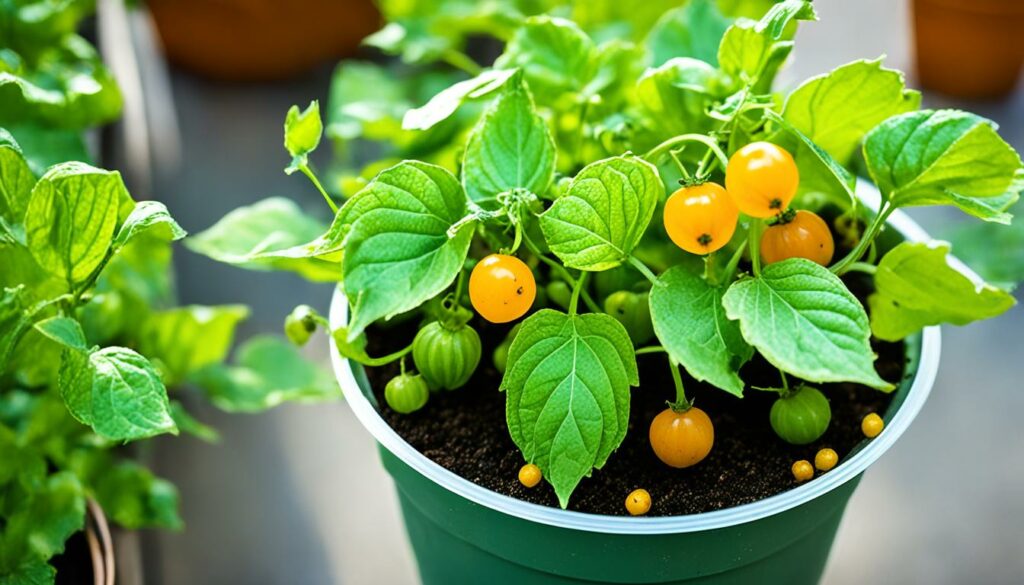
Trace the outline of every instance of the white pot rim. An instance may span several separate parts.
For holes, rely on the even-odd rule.
[[[330,341],[331,359],[335,374],[347,401],[360,422],[382,446],[404,463],[445,489],[485,507],[533,522],[571,529],[602,533],[647,535],[707,531],[750,522],[780,513],[822,496],[859,476],[897,441],[920,411],[930,392],[939,367],[941,342],[939,326],[924,328],[921,336],[920,359],[911,387],[902,405],[887,423],[884,432],[830,472],[792,489],[753,503],[692,515],[640,518],[591,514],[538,505],[497,493],[465,479],[424,456],[397,434],[380,415],[361,390],[348,360],[341,357],[332,337]],[[910,241],[929,241],[929,235],[903,212],[897,211],[890,216],[888,224]],[[332,330],[347,323],[348,305],[341,287],[337,287],[333,295],[329,318]],[[868,191],[863,198],[869,202],[879,196]],[[860,182],[859,190],[874,189]],[[966,271],[965,267],[954,261],[958,268]]]

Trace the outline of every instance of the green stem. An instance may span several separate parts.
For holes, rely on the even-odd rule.
[[[783,372],[780,368],[779,372],[781,379],[784,391],[787,395],[790,391],[790,386],[788,382],[788,379],[784,371]]]
[[[670,407],[677,412],[684,412],[692,407],[692,403],[687,399],[680,374],[677,366],[670,357],[667,358],[676,392],[676,398],[675,402],[670,403]]]
[[[753,217],[748,237],[748,242],[753,272],[754,276],[759,276],[761,269],[760,242],[764,228],[764,224],[763,220]]]
[[[583,271],[573,287],[572,294],[568,311],[570,316],[575,316],[577,313],[578,302],[588,274],[589,273]]]
[[[337,214],[338,208],[336,204],[326,191],[316,176],[312,171],[307,164],[299,165],[299,170],[307,177],[308,177],[322,195],[330,207],[333,213]]]
[[[858,262],[870,246],[892,212],[895,211],[895,207],[885,203],[865,232],[855,248],[846,256],[833,265],[830,269],[835,275],[841,275],[846,272],[850,264]]]
[[[693,182],[693,179],[677,155],[683,150],[681,149],[674,149],[669,151],[671,157],[679,169],[685,183],[689,184]]]
[[[445,62],[465,72],[474,77],[479,75],[483,72],[483,68],[467,55],[460,51],[453,49],[448,49],[443,53],[442,58]]]
[[[848,264],[846,268],[846,272],[852,272],[850,271],[860,272],[871,275],[875,274],[878,268],[874,265],[866,262],[853,262]]]
[[[723,165],[727,165],[728,159],[714,138],[706,135],[690,133],[677,136],[669,139],[660,144],[645,154],[643,158],[649,162],[657,166],[664,155],[679,145],[686,142],[698,142],[708,147],[710,152],[717,156]]]
[[[453,305],[458,306],[460,301],[460,297],[463,286],[466,271],[464,265],[460,270],[457,278],[454,292],[453,301]]]
[[[634,267],[646,278],[654,285],[658,285],[658,278],[638,257],[631,255],[628,258],[629,263]]]
[[[107,250],[102,260],[83,283],[76,291],[72,291],[71,309],[78,308],[82,294],[90,289],[94,285],[102,271],[114,255],[115,250],[112,244]]]
[[[711,252],[704,257],[704,279],[713,286],[717,286],[718,282],[715,272],[714,259],[715,261],[716,252]]]
[[[393,353],[380,357],[375,358],[367,356],[362,358],[351,358],[365,366],[372,367],[379,367],[385,365],[402,358],[410,352],[411,352],[413,345],[411,344],[406,347]]]
[[[667,351],[663,346],[657,345],[659,346],[649,346],[641,348],[636,349],[635,352],[636,355],[640,355],[658,353],[663,353]]]
[[[532,241],[524,231],[524,238],[523,242],[532,254],[547,265],[572,287],[576,286],[577,280],[568,271],[564,266],[546,257]],[[586,290],[581,290],[581,295],[585,304],[591,312],[599,313],[603,311]]]
[[[747,246],[747,240],[744,240],[736,249],[726,265],[722,278],[720,282],[725,283],[731,282],[742,256],[744,250]]]

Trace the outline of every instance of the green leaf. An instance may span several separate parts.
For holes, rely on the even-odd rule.
[[[765,110],[765,116],[782,127],[788,134],[789,141],[785,135],[773,137],[773,141],[784,147],[793,155],[798,167],[800,180],[800,192],[819,192],[831,195],[839,188],[842,196],[836,199],[840,205],[856,204],[856,177],[834,159],[831,155],[785,119],[773,111]]]
[[[230,350],[235,330],[238,324],[249,316],[249,309],[243,305],[230,305],[212,306],[190,305],[151,313],[142,324],[136,345],[140,352],[161,365],[168,384],[174,385],[205,366],[223,361]]]
[[[745,19],[739,19],[725,31],[718,49],[717,58],[720,68],[732,77],[745,80],[753,77],[760,70],[762,62],[772,50],[773,43],[764,35],[756,31],[757,22]],[[784,51],[788,52],[792,45],[779,43],[784,46]]]
[[[41,177],[33,189],[25,216],[25,226],[28,245],[37,263],[47,271],[66,280],[70,284],[77,284],[87,279],[104,261],[120,218],[122,206],[132,203],[119,173],[100,169],[82,163],[70,162],[54,166]]]
[[[321,367],[306,360],[294,345],[277,336],[257,336],[244,343],[237,351],[236,365],[230,366],[216,364],[199,371],[192,377],[192,381],[202,388],[215,406],[228,412],[259,412],[285,402],[315,402],[339,399],[341,395],[337,384],[330,373]]]
[[[9,124],[5,127],[17,141],[28,167],[35,176],[41,176],[50,166],[67,161],[78,161],[92,164],[93,159],[87,147],[81,131],[46,127],[30,122],[16,124]]]
[[[339,213],[339,220],[349,226],[344,242],[345,252],[343,260],[344,286],[353,308],[349,328],[350,339],[356,337],[371,323],[382,317],[386,319],[417,307],[449,286],[463,266],[476,222],[466,222],[450,236],[449,230],[468,214],[467,201],[461,185],[449,171],[437,166],[408,160],[384,171],[365,188],[351,198]]]
[[[953,230],[943,232],[950,240],[957,256],[987,281],[1003,288],[1011,290],[1024,280],[1024,254],[1019,253],[1024,247],[1024,222],[1018,220],[1007,226],[991,223],[960,223]],[[1019,211],[1022,205],[1018,203],[1013,210]]]
[[[73,351],[65,351],[60,376],[61,393],[73,415],[83,423],[91,425],[98,434],[113,440],[135,440],[170,432],[176,434],[177,430],[170,416],[166,390],[154,366],[143,356],[130,349],[121,347],[106,347],[87,355]]]
[[[651,30],[646,42],[652,58],[652,66],[657,67],[676,57],[691,57],[708,63],[714,66],[718,65],[717,55],[718,47],[731,21],[720,13],[715,0],[691,0],[684,5],[666,12]]]
[[[874,368],[874,355],[869,344],[870,332],[868,318],[862,306],[839,279],[826,268],[804,259],[791,259],[767,265],[759,277],[736,281],[726,293],[723,302],[728,319],[739,320],[742,336],[777,368],[811,382],[857,382],[889,392],[894,386],[879,377]]]
[[[323,130],[318,101],[313,100],[305,110],[300,111],[298,106],[293,105],[287,113],[284,125],[284,145],[286,149],[293,157],[291,162],[285,171],[289,175],[308,164],[307,155],[315,150],[319,144]]]
[[[600,469],[625,436],[629,418],[630,387],[639,383],[632,343],[624,327],[612,317],[604,314],[587,314],[572,316],[544,308],[524,321],[509,350],[508,366],[500,387],[507,392],[506,413],[510,434],[527,461],[538,465],[547,481],[554,487],[562,508],[567,506],[571,494],[582,478],[589,475],[594,468]]]
[[[590,164],[575,177],[566,194],[560,197],[541,217],[541,227],[550,248],[567,267],[590,271],[606,270],[621,265],[628,257],[643,235],[649,223],[658,202],[664,195],[664,186],[655,166],[635,156],[628,155],[606,159]]]
[[[976,282],[947,262],[950,245],[944,242],[918,243],[903,242],[884,255],[875,272],[876,292],[869,297],[868,301],[871,312],[871,328],[875,336],[885,340],[894,341],[916,332],[926,326],[947,323],[962,325],[1000,315],[1016,304],[1013,296],[1004,291],[981,282]]]
[[[291,200],[274,197],[233,210],[208,229],[185,240],[185,245],[193,251],[218,261],[253,270],[283,270],[295,272],[315,281],[339,281],[341,274],[337,260],[324,258],[337,250],[322,253],[320,237],[326,232],[323,224],[306,214]]]
[[[76,35],[68,35],[57,44],[46,48],[36,61],[32,69],[18,73],[0,71],[0,125],[32,123],[63,129],[80,129],[113,121],[121,111],[122,99],[114,78],[102,63],[94,48],[84,39]]]
[[[13,568],[12,572],[5,574],[0,574],[0,585],[54,585],[56,582],[56,569],[46,562],[42,561],[32,561]]]
[[[466,100],[479,98],[487,95],[502,87],[518,70],[513,68],[505,70],[487,70],[472,78],[455,83],[437,94],[421,107],[408,110],[403,117],[402,128],[406,130],[426,130],[449,118]]]
[[[554,177],[556,149],[546,123],[536,112],[528,90],[518,76],[509,83],[480,119],[467,141],[462,167],[462,181],[467,194],[473,200],[487,207],[497,208],[497,195],[516,189],[523,189],[541,196],[550,185]]]
[[[21,507],[7,518],[0,536],[0,573],[5,573],[18,567],[35,562],[45,561],[64,550],[65,541],[73,534],[83,528],[85,517],[85,498],[81,484],[74,474],[65,470],[51,475],[35,488],[27,504]]]
[[[881,67],[882,58],[873,61],[859,60],[839,67],[829,73],[807,80],[787,97],[783,111],[783,118],[842,165],[847,165],[867,132],[891,116],[915,110],[920,106],[921,96],[919,92],[906,89],[902,72]]]
[[[521,68],[530,88],[540,103],[547,105],[553,104],[564,94],[578,93],[587,83],[593,75],[595,45],[591,39],[573,22],[562,18],[547,16],[537,16],[526,19],[507,45],[505,51],[495,62],[495,67],[501,69]]]
[[[12,228],[11,232],[18,240],[22,240],[24,235],[21,227],[28,204],[32,189],[37,181],[25,160],[20,148],[11,135],[5,130],[0,127],[0,219]]]
[[[744,384],[738,374],[739,367],[752,357],[753,350],[742,337],[739,324],[727,318],[721,301],[726,289],[709,285],[704,279],[682,266],[676,266],[663,273],[651,290],[649,299],[653,325],[658,338],[674,361],[684,366],[689,374],[697,380],[704,381],[737,396],[743,396]]]
[[[760,20],[755,28],[757,32],[764,34],[772,40],[778,40],[782,36],[790,22],[796,20],[813,21],[818,19],[815,9],[809,0],[784,0],[771,7]]]
[[[710,130],[713,120],[705,113],[717,99],[724,96],[719,72],[712,66],[702,61],[686,57],[678,57],[670,60],[658,68],[648,69],[638,81],[636,88],[636,98],[646,117],[647,130],[653,135],[651,142],[657,142],[685,133],[702,133]]]
[[[26,310],[28,303],[28,292],[24,284],[11,288],[5,288],[0,291],[0,372],[6,371],[7,363],[15,349],[18,340],[23,333],[31,326],[31,322],[26,318]]]
[[[184,406],[181,402],[174,400],[170,400],[170,410],[171,416],[179,430],[209,443],[216,443],[220,441],[220,437],[219,433],[215,428],[196,419]]]
[[[114,249],[120,249],[136,236],[146,231],[150,232],[170,241],[178,240],[185,237],[187,233],[171,216],[164,204],[156,201],[141,201],[136,204],[118,231],[113,241]]]
[[[84,351],[88,351],[88,345],[83,331],[78,321],[69,317],[59,316],[55,316],[35,323],[35,328],[46,337],[70,349]]]
[[[395,73],[373,63],[344,60],[336,68],[332,78],[327,119],[327,136],[337,140],[352,140],[365,135],[368,129],[374,129],[369,138],[380,138],[379,134],[393,134],[399,127],[397,122],[408,107],[406,86],[396,77]],[[388,127],[386,132],[379,131],[382,126]]]
[[[179,494],[174,485],[167,481],[156,477],[147,469],[132,461],[119,461],[105,466],[102,472],[96,475],[92,488],[99,503],[112,521],[125,528],[132,530],[143,528],[158,528],[172,530],[180,530],[184,526],[178,512],[179,506]]]
[[[1020,156],[997,134],[993,123],[975,115],[955,110],[923,110],[893,117],[880,124],[868,134],[864,146],[864,154],[870,174],[886,201],[895,207],[930,205],[954,205],[966,212],[987,221],[1009,223],[1009,215],[1003,212],[1017,197],[1022,184],[1015,182],[1015,176],[1022,168]],[[986,201],[999,200],[999,206],[984,205]]]

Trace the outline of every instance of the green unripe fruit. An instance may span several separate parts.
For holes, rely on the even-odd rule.
[[[568,309],[571,301],[572,291],[568,284],[560,280],[556,280],[549,283],[546,287],[546,294],[552,305],[562,308],[563,310]]]
[[[627,291],[618,291],[608,296],[604,304],[604,311],[623,324],[635,346],[642,344],[654,337],[653,326],[650,313],[648,293],[635,293]]]
[[[414,339],[412,352],[415,366],[432,390],[441,389],[452,390],[463,386],[471,377],[480,361],[482,349],[479,336],[474,329],[466,325],[460,325],[453,328],[447,327],[440,322],[435,322],[427,325],[420,330]]]
[[[407,414],[420,409],[425,405],[429,397],[429,389],[425,380],[419,375],[401,374],[388,382],[385,388],[385,400],[391,409],[401,414]]]
[[[790,395],[778,398],[770,410],[770,423],[776,434],[786,442],[797,445],[809,444],[822,436],[828,428],[832,416],[828,400],[818,389],[803,385]]]
[[[496,369],[501,373],[504,373],[506,369],[509,350],[514,339],[520,329],[521,323],[517,323],[510,331],[506,337],[495,349],[492,355],[492,360]]]
[[[295,307],[291,313],[286,317],[284,326],[285,334],[291,342],[298,346],[303,346],[309,339],[312,334],[317,328],[317,323],[315,317],[316,313],[312,308],[307,305],[300,305]]]
[[[614,293],[618,291],[637,290],[636,288],[640,283],[647,283],[643,276],[634,268],[628,265],[623,265],[618,267],[595,273],[593,277],[594,289],[598,298],[606,298]]]

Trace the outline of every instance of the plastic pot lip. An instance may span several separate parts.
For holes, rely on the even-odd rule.
[[[884,432],[830,472],[792,489],[756,502],[699,514],[645,518],[600,515],[565,510],[526,502],[484,488],[446,469],[420,453],[392,429],[363,394],[348,361],[339,355],[334,339],[330,339],[331,358],[335,375],[351,408],[358,419],[381,445],[404,463],[440,486],[462,497],[493,510],[530,521],[563,528],[599,533],[649,535],[685,533],[714,530],[751,522],[784,512],[826,494],[860,475],[897,441],[920,411],[932,388],[940,362],[940,328],[933,325],[922,330],[921,355],[912,385],[903,404],[887,423]],[[890,216],[888,223],[910,241],[929,241],[927,233],[905,214],[898,210]],[[347,323],[348,303],[340,286],[335,289],[330,310],[330,322],[332,330]],[[953,260],[957,267],[964,271],[962,264]],[[872,193],[863,198],[870,200]]]

